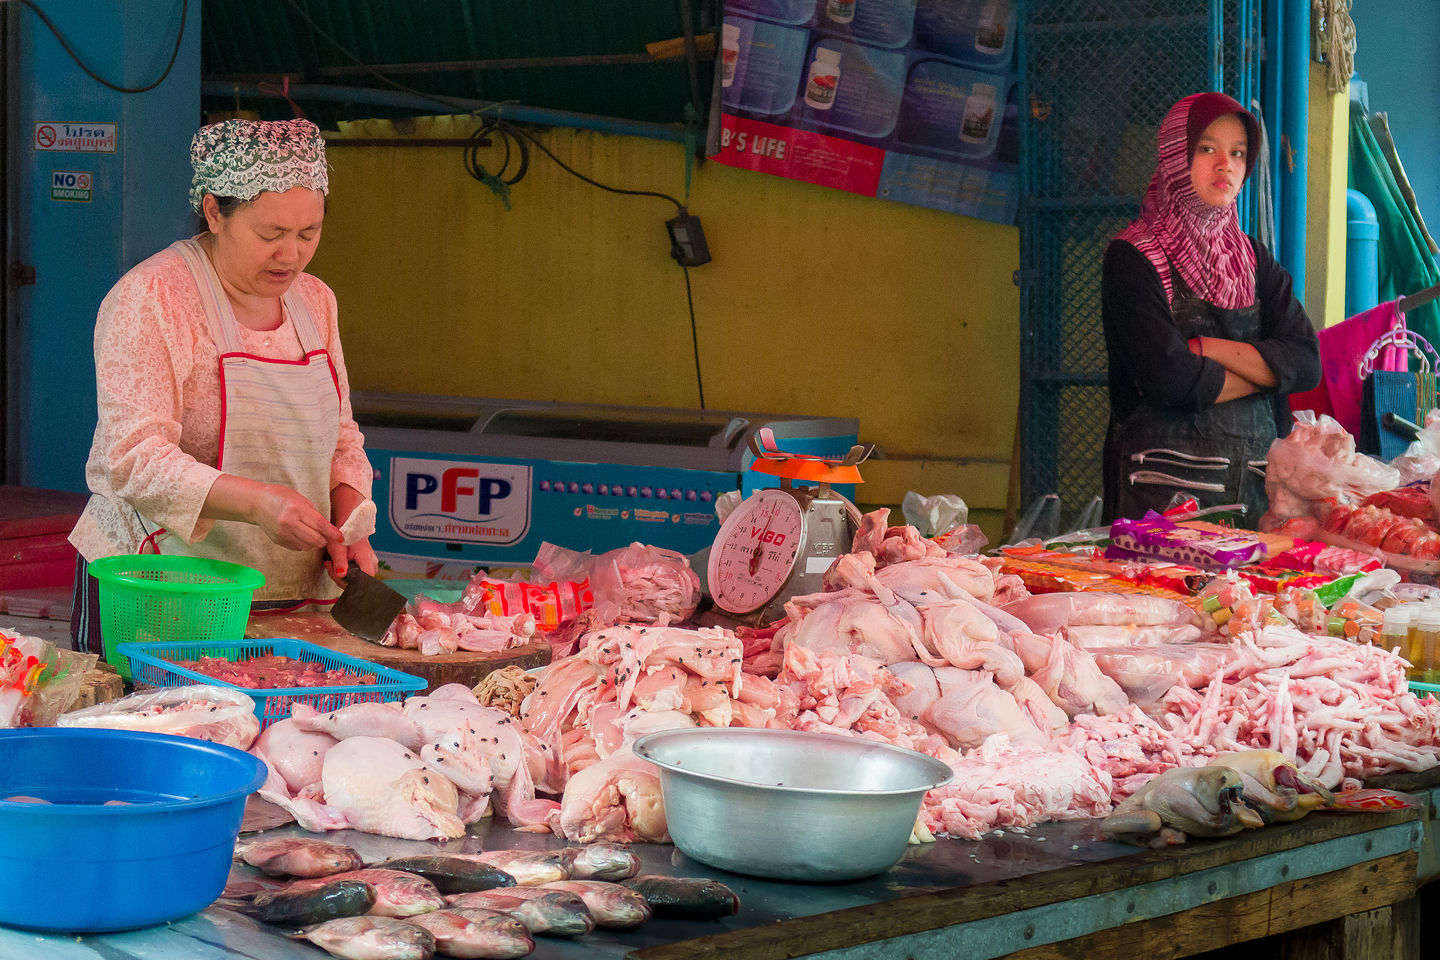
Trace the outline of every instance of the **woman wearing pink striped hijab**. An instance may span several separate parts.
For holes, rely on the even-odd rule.
[[[1102,317],[1109,361],[1110,422],[1105,445],[1105,501],[1107,517],[1140,517],[1149,509],[1164,511],[1178,495],[1195,498],[1203,506],[1244,503],[1252,527],[1266,508],[1264,466],[1271,441],[1290,430],[1289,393],[1312,388],[1321,376],[1315,332],[1292,290],[1292,279],[1266,248],[1240,230],[1236,207],[1238,192],[1253,166],[1260,135],[1256,118],[1227,95],[1210,92],[1185,97],[1169,110],[1160,127],[1158,164],[1137,218],[1109,244],[1103,261]]]

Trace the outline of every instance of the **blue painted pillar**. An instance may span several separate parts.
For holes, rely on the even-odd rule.
[[[1282,112],[1279,128],[1285,139],[1276,147],[1283,152],[1277,184],[1279,232],[1277,258],[1293,277],[1295,294],[1303,303],[1305,299],[1306,212],[1307,206],[1308,99],[1310,67],[1310,5],[1306,3],[1285,3],[1283,17],[1283,35],[1280,39],[1279,53]]]
[[[124,95],[90,78],[29,8],[16,8],[18,81],[10,94],[17,135],[11,145],[13,261],[34,267],[34,283],[12,288],[13,333],[6,350],[7,369],[5,481],[72,492],[85,490],[84,467],[96,421],[93,344],[95,314],[107,290],[127,269],[189,232],[188,143],[199,122],[200,0],[189,0],[179,52],[171,71],[155,90]],[[121,87],[139,87],[158,79],[170,59],[181,22],[182,0],[46,0],[43,8],[82,60],[99,76]]]

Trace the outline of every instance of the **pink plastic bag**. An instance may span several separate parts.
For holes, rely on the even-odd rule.
[[[1390,331],[1405,328],[1405,319],[1395,300],[1384,303],[1317,332],[1323,376],[1320,385],[1313,390],[1289,395],[1292,411],[1313,410],[1317,416],[1328,413],[1353,436],[1360,436],[1361,426],[1362,382],[1358,370],[1358,364],[1375,341]],[[1377,370],[1400,371],[1406,369],[1406,353],[1394,347],[1385,347],[1373,367]]]
[[[626,547],[604,553],[595,559],[591,580],[596,612],[607,621],[627,621],[657,623],[662,626],[682,621],[693,613],[700,599],[699,579],[685,556],[675,551],[636,542]]]

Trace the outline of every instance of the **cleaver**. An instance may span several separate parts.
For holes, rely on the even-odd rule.
[[[352,564],[345,578],[345,588],[330,610],[337,623],[359,637],[379,644],[391,624],[407,604],[407,597]]]

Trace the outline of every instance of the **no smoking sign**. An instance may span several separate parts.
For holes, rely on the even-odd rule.
[[[51,199],[76,202],[88,202],[92,201],[93,175],[90,171],[75,171],[53,170],[50,191]]]

